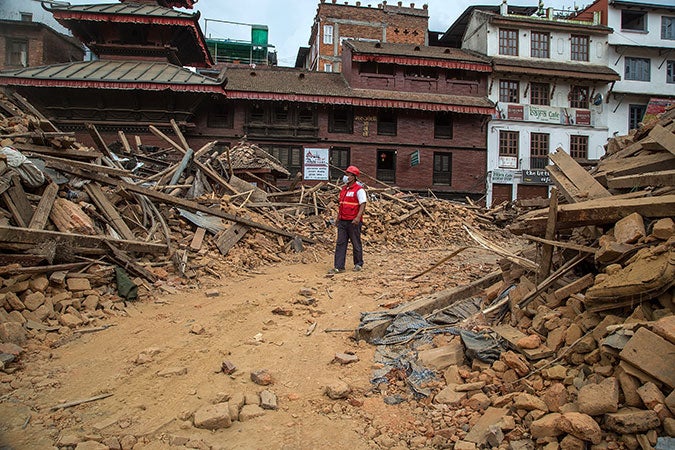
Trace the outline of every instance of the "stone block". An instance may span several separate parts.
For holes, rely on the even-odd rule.
[[[91,289],[90,281],[86,278],[67,278],[66,283],[67,283],[67,287],[71,292],[86,291]]]
[[[665,404],[665,396],[655,384],[651,382],[647,382],[639,388],[637,389],[637,393],[640,397],[643,403],[647,408],[652,409],[658,404]]]
[[[462,365],[464,362],[464,347],[460,340],[457,339],[444,346],[421,351],[418,354],[418,359],[421,364],[431,369],[438,370],[443,370],[453,365]]]
[[[659,427],[661,423],[659,418],[655,411],[647,410],[641,410],[630,408],[626,408],[614,413],[605,414],[604,427],[605,429],[621,434],[628,434],[643,433],[652,429]]]
[[[662,240],[666,241],[675,234],[675,221],[669,217],[661,219],[655,222],[652,228],[652,236]]]
[[[614,228],[614,236],[617,242],[631,244],[637,242],[638,240],[646,235],[643,217],[637,213],[633,213],[617,221]]]
[[[602,432],[597,422],[589,415],[577,412],[566,412],[559,417],[556,422],[556,427],[562,431],[584,441],[588,441],[598,445],[602,440]]]
[[[230,416],[229,406],[228,403],[217,403],[219,404],[205,406],[197,410],[194,415],[194,425],[196,428],[200,428],[213,430],[230,427],[232,423]]]
[[[553,437],[561,435],[562,431],[557,428],[556,423],[561,415],[560,413],[550,413],[531,423],[530,428],[530,432],[533,438]]]
[[[618,411],[619,395],[619,388],[618,381],[613,377],[610,377],[597,384],[588,383],[579,390],[577,402],[581,413],[587,414],[593,416],[601,415],[607,413]]]

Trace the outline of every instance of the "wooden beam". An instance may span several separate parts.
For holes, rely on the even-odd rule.
[[[557,219],[558,205],[558,191],[556,188],[552,188],[551,192],[548,217],[545,234],[545,238],[548,240],[553,240],[555,236]],[[552,245],[544,243],[542,250],[542,259],[539,270],[537,274],[537,282],[540,282],[545,279],[549,275],[552,262],[553,251],[554,247]]]
[[[604,162],[598,167],[598,171],[594,176],[598,181],[606,184],[607,176],[612,176],[616,177],[635,174],[675,169],[675,158],[669,153],[663,152],[652,154],[642,154],[621,160],[613,160]]]
[[[57,149],[50,147],[28,144],[15,143],[12,147],[22,152],[36,153],[42,155],[48,155],[70,160],[74,159],[85,160],[93,160],[101,157],[104,155],[96,150],[86,151],[71,149]]]
[[[34,230],[26,228],[6,226],[0,225],[0,243],[19,244],[28,244],[33,245],[52,240],[73,247],[107,249],[105,242],[110,241],[123,250],[130,252],[158,254],[166,253],[167,248],[166,244],[150,243],[139,241],[119,240],[103,236],[94,236],[43,230]]]
[[[42,230],[45,226],[49,217],[50,212],[59,189],[57,183],[51,182],[44,190],[42,196],[30,222],[27,228]]]
[[[575,198],[576,201],[582,200],[599,198],[612,196],[594,177],[580,165],[567,153],[561,147],[557,147],[556,152],[548,155],[550,160],[554,163],[577,188],[585,198]]]
[[[651,172],[615,177],[607,176],[607,184],[609,188],[613,189],[630,188],[628,189],[647,186],[675,186],[675,169],[655,172]]]
[[[199,211],[232,221],[244,224],[250,227],[293,238],[297,235],[281,229],[276,228],[224,212],[219,209],[213,209],[192,201],[176,197],[119,180],[116,180],[100,174],[82,171],[76,168],[64,166],[60,170],[105,184],[119,187],[158,200],[167,204],[181,207],[193,211]],[[300,236],[303,241],[309,243],[314,243],[314,240]]]
[[[242,239],[249,229],[249,227],[238,223],[234,223],[231,227],[224,231],[218,234],[216,238],[216,245],[219,250],[223,256],[226,256],[229,251],[238,241]]]
[[[129,228],[124,220],[119,213],[117,209],[108,199],[102,191],[100,185],[93,183],[89,183],[85,185],[85,189],[98,209],[109,222],[112,227],[126,240],[136,240],[136,236]]]
[[[545,167],[549,173],[556,186],[568,203],[576,203],[576,199],[581,198],[581,194],[579,190],[565,175],[556,165],[549,165]]]
[[[33,210],[31,205],[22,186],[18,175],[14,174],[11,178],[12,181],[10,186],[2,195],[8,208],[13,215],[17,223],[21,226],[27,226],[31,221],[33,214]]]
[[[656,124],[649,134],[649,137],[653,139],[658,145],[669,152],[673,155],[675,155],[675,134],[658,124]]]
[[[595,255],[599,249],[595,248],[563,241],[550,240],[525,234],[522,235],[526,239],[545,244],[548,244],[554,247],[564,248],[583,252]]]
[[[81,169],[94,171],[122,177],[131,177],[135,175],[132,172],[122,169],[104,166],[99,164],[95,164],[72,160],[70,159],[56,157],[45,155],[38,155],[37,158],[42,159],[48,167],[54,167],[51,163],[56,162],[54,163],[68,164]]]
[[[122,130],[118,130],[118,136],[122,145],[124,149],[125,153],[129,154],[133,153],[130,146],[125,134]]]
[[[100,151],[106,156],[112,160],[113,159],[112,154],[107,145],[98,131],[94,124],[90,123],[85,123],[85,126],[89,132],[92,139]]]
[[[656,197],[644,198],[616,199],[612,198],[591,200],[570,205],[563,205],[559,206],[557,229],[560,230],[589,225],[596,225],[613,224],[622,218],[635,212],[645,217],[655,218],[670,217],[675,209],[675,194],[669,194]],[[514,234],[522,234],[526,233],[531,235],[544,234],[547,220],[546,215],[533,215],[513,223],[509,228]]]

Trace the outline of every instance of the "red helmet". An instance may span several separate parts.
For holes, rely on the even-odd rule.
[[[360,170],[355,166],[351,165],[347,167],[348,168],[344,171],[347,173],[350,173],[358,177],[360,174]]]

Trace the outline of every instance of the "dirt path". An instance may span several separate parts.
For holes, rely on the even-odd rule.
[[[385,431],[400,435],[420,427],[416,422],[414,401],[392,406],[384,404],[382,395],[372,393],[373,346],[350,339],[351,333],[325,329],[352,330],[358,325],[360,313],[465,283],[494,269],[494,259],[474,250],[412,283],[404,277],[420,272],[449,252],[445,249],[374,253],[366,251],[366,269],[359,273],[349,272],[326,278],[332,255],[327,252],[306,252],[295,261],[258,269],[256,273],[222,281],[200,280],[199,285],[152,301],[137,302],[131,309],[131,317],[115,317],[101,323],[115,325],[103,331],[85,334],[56,348],[48,348],[47,342],[30,344],[21,370],[0,379],[6,388],[0,404],[0,443],[15,449],[50,448],[58,443],[81,442],[90,439],[110,444],[115,438],[129,448],[163,448],[179,444],[194,448],[253,449],[313,449],[323,447],[357,450],[404,442],[386,440]],[[277,396],[279,409],[214,432],[193,427],[190,417],[195,410],[232,395],[257,393],[267,388]],[[349,400],[332,401],[323,394],[324,386],[337,380],[346,381],[354,390]],[[114,394],[108,398],[51,412],[54,405],[105,393]],[[252,382],[249,373],[264,369],[270,372],[275,382],[266,388]],[[331,362],[337,352],[357,354],[359,362],[346,365]],[[219,371],[225,359],[238,368],[231,376]],[[215,289],[219,296],[205,295]]]

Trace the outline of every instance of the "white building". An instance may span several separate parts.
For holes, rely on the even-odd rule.
[[[621,75],[621,80],[616,82],[610,90],[608,101],[608,126],[610,135],[626,135],[630,129],[637,128],[649,106],[655,110],[648,113],[657,114],[664,105],[675,101],[675,1],[669,0],[598,0],[579,14],[581,18],[599,12],[604,23],[613,30],[608,39],[609,47],[608,66]]]
[[[581,162],[599,159],[603,154],[608,135],[607,110],[608,105],[604,102],[612,82],[619,80],[619,74],[607,67],[609,27],[602,25],[597,13],[588,20],[571,20],[559,16],[552,9],[535,11],[521,7],[510,10],[504,2],[499,10],[487,10],[476,6],[466,21],[461,47],[491,57],[493,65],[488,94],[497,106],[497,113],[487,127],[487,205],[518,199],[548,196],[549,182],[545,168],[548,163],[548,154],[561,147]]]

